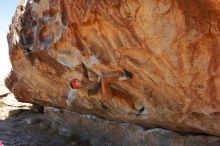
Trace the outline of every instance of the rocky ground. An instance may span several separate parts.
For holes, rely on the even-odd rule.
[[[31,105],[17,102],[13,96],[13,94],[8,94],[10,95],[1,99],[0,100],[0,140],[4,145],[5,146],[61,146],[65,145],[69,146],[82,145],[84,146],[89,145],[84,142],[79,141],[72,137],[68,137],[60,136],[58,131],[50,127],[50,123],[46,119],[44,114],[37,113],[30,109]],[[8,90],[2,85],[0,89],[0,95],[1,95],[8,92]]]

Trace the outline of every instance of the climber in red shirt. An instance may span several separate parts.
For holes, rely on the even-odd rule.
[[[102,89],[103,94],[102,96],[104,101],[108,101],[112,99],[115,96],[126,101],[126,102],[132,109],[136,111],[136,115],[138,116],[143,112],[145,108],[143,107],[142,107],[139,109],[136,108],[130,96],[127,94],[119,90],[112,87],[111,88],[111,84],[117,82],[125,80],[129,80],[132,79],[133,75],[129,72],[126,70],[124,70],[124,75],[120,77],[104,77],[102,76],[98,78],[98,82],[93,89],[90,90],[89,88],[88,93],[89,97],[91,95],[90,92],[90,91],[94,92],[91,94],[97,93],[99,88],[101,87]],[[81,80],[75,79],[73,79],[70,84],[73,89],[78,89],[82,88],[83,85]]]

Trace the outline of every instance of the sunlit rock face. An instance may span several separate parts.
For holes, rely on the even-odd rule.
[[[56,106],[83,113],[88,113],[114,120],[135,123],[147,127],[163,127],[179,131],[194,132],[203,132],[220,136],[220,21],[219,0],[118,0],[111,1],[93,0],[83,0],[79,1],[71,0],[21,0],[12,22],[8,36],[10,58],[14,69],[6,80],[6,85],[16,96],[19,101],[36,103],[48,106]],[[99,74],[110,75],[118,75],[122,69],[126,69],[133,73],[134,79],[114,84],[114,86],[130,95],[137,108],[142,106],[146,108],[141,116],[137,117],[133,114],[127,103],[117,97],[108,102],[102,102],[101,92],[94,96],[81,96],[75,99],[69,108],[66,103],[69,90],[69,81],[74,78],[82,79],[82,70],[79,66],[83,62],[89,71],[90,80],[96,80]],[[25,55],[25,50],[32,51]]]

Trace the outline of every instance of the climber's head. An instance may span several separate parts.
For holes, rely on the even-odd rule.
[[[70,86],[74,89],[78,89],[82,87],[82,81],[77,79],[72,79],[74,80],[71,80]]]

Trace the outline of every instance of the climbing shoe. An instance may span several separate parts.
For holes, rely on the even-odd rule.
[[[133,74],[125,69],[124,68],[123,76],[124,76],[129,80],[133,78]]]
[[[136,116],[140,116],[141,114],[145,109],[144,107],[141,107],[136,114]]]
[[[24,51],[25,56],[26,55],[29,55],[31,52],[32,51],[28,48],[27,47]]]

